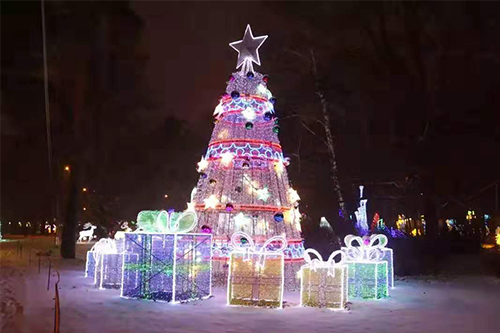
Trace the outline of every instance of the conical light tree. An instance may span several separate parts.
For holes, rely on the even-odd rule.
[[[303,246],[298,205],[300,198],[295,190],[290,186],[286,167],[290,161],[284,157],[278,136],[280,128],[274,110],[275,99],[267,87],[270,78],[253,70],[253,63],[260,65],[258,50],[268,36],[253,37],[251,29],[248,25],[243,39],[230,44],[238,53],[237,71],[230,76],[226,90],[214,112],[215,126],[205,155],[201,159],[197,166],[200,177],[187,208],[197,210],[199,224],[206,231],[214,233],[214,257],[222,259],[227,257],[229,239],[234,232],[242,231],[248,234],[259,246],[272,236],[284,236],[288,241],[288,247],[285,253],[287,259],[292,261],[302,258]]]

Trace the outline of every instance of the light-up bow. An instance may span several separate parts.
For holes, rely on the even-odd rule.
[[[347,235],[344,240],[347,248],[345,252],[347,256],[348,260],[357,261],[377,261],[381,260],[384,255],[382,249],[387,245],[388,241],[387,236],[380,234],[375,234],[368,237],[362,238],[358,236],[351,235]],[[353,245],[353,243],[357,243],[357,246]]]
[[[100,258],[102,254],[110,254],[117,253],[117,250],[116,245],[114,240],[110,238],[103,238],[94,244],[90,251],[93,255],[93,256],[97,266]]]
[[[188,233],[196,227],[197,223],[197,214],[193,211],[186,211],[182,213],[176,212],[168,212],[164,210],[159,211],[141,211],[137,217],[137,222],[140,231],[167,233]]]
[[[240,231],[235,233],[231,237],[231,245],[233,249],[232,252],[235,253],[241,253],[246,254],[245,260],[250,260],[250,255],[254,254],[258,254],[259,258],[257,262],[257,266],[264,267],[266,258],[266,254],[280,254],[284,252],[288,245],[287,241],[284,237],[280,236],[275,236],[268,239],[263,245],[260,249],[257,249],[253,240],[250,235]],[[280,247],[271,249],[267,248],[274,242],[280,242]],[[243,238],[247,240],[248,244],[243,244],[241,241]]]
[[[335,269],[337,265],[342,265],[346,258],[346,255],[344,251],[338,250],[334,251],[329,257],[327,261],[324,261],[320,253],[313,249],[306,249],[304,252],[304,260],[308,263],[301,268],[305,268],[307,267],[315,271],[319,268],[328,268],[328,275],[334,277],[335,275]],[[334,260],[338,256],[340,256],[340,260],[338,262]],[[311,254],[313,254],[317,257],[314,259],[312,259]]]

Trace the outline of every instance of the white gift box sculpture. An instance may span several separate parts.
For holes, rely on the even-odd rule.
[[[227,298],[227,305],[247,306],[270,307],[282,308],[283,302],[284,274],[284,255],[283,251],[287,248],[287,242],[285,238],[280,236],[276,236],[268,239],[260,249],[257,249],[253,240],[248,234],[241,232],[237,232],[232,235],[231,240],[233,251],[230,253]]]
[[[208,298],[211,294],[211,277],[212,235],[188,233],[197,225],[196,213],[192,212],[186,212],[174,215],[165,211],[159,211],[141,215],[156,220],[156,229],[163,232],[143,232],[125,233],[125,247],[121,296],[127,298],[135,298],[169,302],[181,302],[198,299]]]
[[[375,244],[379,238],[375,237],[362,239],[361,237],[349,235],[345,237],[346,248],[343,248],[347,256],[348,274],[348,296],[353,298],[372,299],[377,299],[387,297],[389,293],[389,275],[388,262],[383,260],[384,254],[380,247],[382,243]],[[357,246],[353,245],[357,242]]]
[[[344,265],[345,259],[345,252],[338,250],[333,252],[326,262],[322,257],[315,249],[306,249],[304,253],[304,258],[307,264],[302,267],[300,273],[301,279],[300,302],[300,306],[323,307],[330,308],[336,310],[343,310],[348,300],[348,277],[347,266]],[[336,257],[340,257],[338,262],[334,261]],[[315,255],[317,259],[313,259],[311,255]]]
[[[104,239],[100,239],[87,253],[87,256],[85,274],[86,277],[92,277],[95,285],[98,285],[100,289],[119,288],[121,283],[121,276],[123,261],[123,254],[118,252],[117,247],[117,242],[120,243],[120,239],[116,241],[109,238]]]

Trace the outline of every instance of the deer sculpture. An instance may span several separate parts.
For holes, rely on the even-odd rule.
[[[84,230],[79,232],[79,237],[77,241],[78,242],[82,242],[84,238],[87,238],[87,242],[90,242],[94,237],[93,235],[94,231],[97,227],[92,225],[89,230]]]

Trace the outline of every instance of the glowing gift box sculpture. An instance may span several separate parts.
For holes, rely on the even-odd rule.
[[[121,296],[127,298],[135,298],[169,302],[182,302],[197,299],[208,298],[211,294],[211,278],[212,234],[193,234],[187,233],[196,226],[197,220],[194,212],[186,212],[180,215],[177,219],[165,211],[159,211],[155,218],[162,233],[154,232],[143,232],[125,233],[125,247]]]
[[[345,252],[338,250],[333,252],[326,262],[322,257],[315,249],[307,249],[304,253],[304,258],[307,264],[302,266],[300,273],[301,279],[300,302],[300,306],[321,307],[330,308],[336,310],[343,310],[348,299],[348,274],[347,267],[344,263],[345,259]],[[316,259],[311,259],[311,254],[316,255]],[[335,258],[340,256],[340,260],[336,263]]]
[[[119,288],[121,283],[123,254],[118,252],[117,245],[121,240],[115,240],[108,238],[104,239],[100,239],[87,253],[87,256],[85,274],[86,277],[92,277],[94,284],[99,286],[102,289]]]
[[[283,252],[287,247],[287,242],[285,238],[280,236],[276,236],[267,240],[258,251],[254,242],[248,234],[241,232],[237,232],[232,235],[231,240],[233,249],[230,254],[229,263],[228,285],[227,300],[228,305],[248,306],[271,307],[282,308],[283,302],[284,276],[284,256]]]
[[[363,242],[370,244],[372,248],[375,247],[379,249],[383,253],[381,259],[383,261],[387,261],[388,265],[388,279],[390,288],[394,288],[394,278],[393,255],[393,249],[386,247],[388,243],[388,239],[385,235],[381,234],[374,234],[369,236],[369,240],[365,240],[367,236],[363,237]],[[349,261],[351,254],[358,255],[357,252],[352,253],[352,250],[346,247],[342,247],[342,250],[345,251],[348,256]],[[344,241],[347,244],[351,238],[357,236],[351,235],[346,236]]]
[[[353,298],[372,299],[379,299],[384,297],[388,297],[389,293],[388,263],[382,259],[384,254],[378,245],[374,245],[375,238],[367,238],[364,240],[360,237],[350,235],[345,238],[345,242],[347,246],[345,250],[347,256],[348,274],[348,296]],[[354,246],[353,243],[358,243],[358,246]]]

